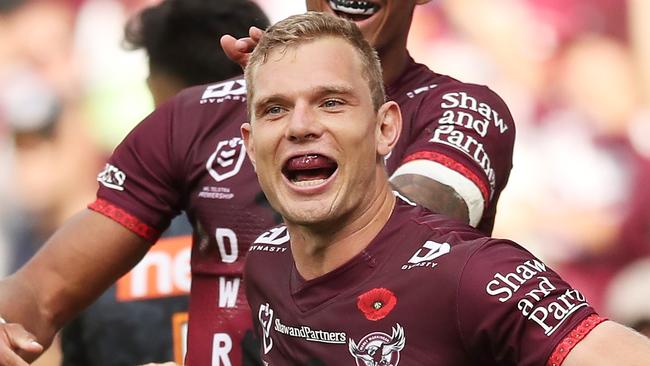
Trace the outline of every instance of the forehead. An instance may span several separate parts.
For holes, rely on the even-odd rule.
[[[297,93],[301,91],[321,87],[325,85],[339,85],[354,88],[364,87],[369,90],[364,76],[361,58],[360,54],[353,46],[343,39],[335,37],[327,37],[303,43],[284,49],[277,49],[270,52],[265,62],[258,66],[252,76],[256,99],[265,95],[281,93]]]

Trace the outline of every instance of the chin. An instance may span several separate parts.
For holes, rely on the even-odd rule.
[[[317,224],[321,224],[332,220],[331,211],[329,208],[323,207],[300,207],[300,210],[288,210],[282,215],[287,223],[304,226]]]

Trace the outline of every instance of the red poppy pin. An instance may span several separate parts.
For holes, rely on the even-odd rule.
[[[375,321],[382,319],[390,313],[396,305],[397,299],[393,292],[385,288],[375,288],[362,294],[358,297],[357,306],[358,308],[368,320]]]

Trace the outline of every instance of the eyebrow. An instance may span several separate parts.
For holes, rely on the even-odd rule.
[[[320,97],[333,94],[338,95],[345,95],[354,96],[355,94],[353,88],[348,86],[334,85],[327,85],[314,88],[313,93],[315,96]]]

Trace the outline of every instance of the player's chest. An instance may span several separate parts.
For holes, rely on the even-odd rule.
[[[273,212],[260,189],[257,178],[240,137],[238,131],[224,131],[205,138],[198,144],[192,160],[194,162],[186,209],[194,226],[197,243],[193,257],[194,264],[205,263],[207,267],[217,263],[232,263],[241,260],[254,239],[264,231],[276,225],[278,218]]]
[[[262,332],[263,340],[262,350],[263,358],[269,365],[308,364],[345,365],[466,365],[468,361],[462,350],[453,313],[453,297],[430,291],[430,286],[419,286],[406,276],[401,280],[382,283],[370,281],[354,290],[335,295],[307,311],[298,308],[291,295],[274,297],[269,295],[268,300],[255,298],[251,301],[253,313]]]

